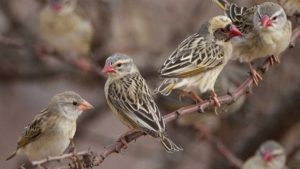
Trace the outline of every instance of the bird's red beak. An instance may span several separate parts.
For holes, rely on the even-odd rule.
[[[79,109],[83,111],[95,108],[89,103],[90,102],[84,101],[79,105]]]
[[[102,71],[102,72],[107,74],[110,73],[115,73],[116,71],[114,69],[112,65],[105,65],[105,66]]]
[[[270,17],[266,16],[263,16],[261,19],[261,25],[266,28],[272,26],[272,19],[271,21]]]
[[[273,156],[271,152],[269,151],[267,151],[263,153],[262,156],[263,160],[267,162],[270,162],[273,158]]]
[[[62,6],[58,3],[54,3],[52,4],[52,8],[55,12],[59,12],[61,10]]]
[[[235,25],[231,25],[229,33],[229,37],[231,38],[237,36],[241,36],[242,34],[239,30]]]

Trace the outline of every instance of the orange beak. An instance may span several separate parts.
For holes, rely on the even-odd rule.
[[[114,66],[109,65],[105,65],[105,66],[102,71],[104,73],[115,73],[116,72],[113,67]]]
[[[95,107],[93,106],[89,103],[90,102],[84,101],[79,105],[79,109],[83,111],[87,110],[92,109]]]
[[[267,27],[273,26],[272,25],[272,20],[267,16],[263,16],[261,19],[261,25],[266,28]]]
[[[236,36],[241,36],[242,34],[239,30],[235,25],[231,25],[229,33],[229,37],[232,38]]]

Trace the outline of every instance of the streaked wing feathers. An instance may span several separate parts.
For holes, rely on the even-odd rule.
[[[126,120],[131,122],[133,126],[136,126],[142,129],[146,128],[155,133],[147,133],[149,134],[156,134],[165,128],[163,120],[159,110],[151,95],[147,85],[145,81],[138,72],[134,74],[127,75],[120,79],[115,81],[114,83],[110,84],[108,92],[108,99],[114,107],[120,114],[126,118]]]
[[[204,37],[197,33],[184,40],[178,47],[165,62],[160,70],[161,77],[173,78],[174,77],[183,77],[192,76],[199,73],[212,69],[223,63],[224,55],[224,48],[218,45],[213,41],[206,41]]]
[[[35,140],[41,136],[43,131],[42,132],[44,123],[47,119],[48,114],[47,109],[45,109],[37,115],[35,117],[33,121],[26,127],[25,126],[25,130],[21,137],[19,139],[17,143],[18,146],[17,149],[22,147]]]
[[[252,21],[254,13],[256,10],[257,6],[249,7],[251,8],[244,7],[240,7],[235,4],[229,4],[231,5],[226,5],[225,12],[226,16],[227,16],[231,19],[234,24],[242,33],[246,34],[253,30],[253,23]]]

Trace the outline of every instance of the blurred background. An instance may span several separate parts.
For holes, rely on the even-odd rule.
[[[210,141],[203,137],[203,128],[206,129],[243,161],[252,156],[260,144],[266,140],[273,139],[279,141],[289,153],[296,146],[300,144],[300,65],[300,44],[296,42],[296,47],[285,52],[281,57],[281,64],[273,66],[258,87],[253,88],[253,94],[240,98],[235,104],[228,106],[223,106],[221,110],[212,110],[202,114],[196,112],[168,124],[167,128],[170,137],[184,148],[183,153],[167,154],[163,149],[158,141],[146,136],[129,145],[128,149],[119,154],[113,154],[98,168],[115,169],[121,168],[141,169],[228,169],[235,168],[215,147]],[[28,162],[24,156],[18,156],[7,162],[3,161],[16,147],[16,143],[24,128],[40,110],[47,106],[48,102],[54,94],[68,90],[72,90],[78,93],[96,107],[94,111],[85,113],[79,118],[75,142],[77,151],[90,149],[96,152],[100,152],[127,130],[110,111],[104,98],[103,88],[106,78],[76,68],[58,58],[46,55],[42,57],[30,46],[42,44],[39,37],[37,20],[40,12],[47,2],[42,0],[0,0],[0,131],[1,135],[0,144],[0,169],[7,169],[17,168],[22,164]],[[118,52],[124,53],[132,57],[152,90],[157,86],[160,81],[157,71],[164,61],[183,39],[197,31],[207,19],[223,12],[208,0],[79,0],[79,5],[91,21],[95,30],[91,51],[91,55],[88,59],[100,69],[109,55]],[[248,70],[243,63],[232,62],[227,65],[216,85],[218,95],[225,94],[235,88],[248,77]],[[167,97],[155,95],[162,113],[164,114],[193,103],[188,97],[179,102],[177,94]],[[300,169],[300,153],[288,160],[288,166],[292,169]],[[242,5],[254,5],[255,1],[241,0],[237,2]]]

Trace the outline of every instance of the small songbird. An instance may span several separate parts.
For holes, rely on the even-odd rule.
[[[212,0],[216,3],[225,11],[225,13],[239,29],[243,34],[243,36],[234,38],[233,37],[232,42],[234,49],[233,54],[233,58],[236,58],[243,62],[247,62],[250,69],[251,75],[255,84],[258,85],[258,81],[263,79],[260,75],[253,67],[251,63],[254,59],[270,56],[269,60],[271,64],[275,63],[280,63],[278,55],[284,51],[288,47],[290,43],[292,33],[292,29],[291,22],[288,20],[285,12],[281,6],[275,3],[269,2],[265,2],[255,6],[249,7],[240,7],[235,4],[230,3],[226,0]]]
[[[35,116],[34,120],[26,127],[24,132],[18,141],[16,151],[11,154],[6,160],[13,158],[16,154],[23,153],[27,156],[30,161],[35,161],[47,158],[47,157],[61,155],[66,149],[69,145],[71,140],[74,136],[76,129],[76,121],[80,114],[84,111],[93,108],[93,106],[76,93],[71,91],[65,91],[67,92],[60,93],[52,97],[52,98],[46,109],[45,109]]]
[[[236,36],[240,36],[241,32],[234,26],[229,18],[225,16],[216,16],[203,25],[199,32],[190,36],[180,43],[176,50],[171,54],[161,67],[159,71],[160,76],[165,79],[162,83],[155,91],[158,92],[166,96],[170,94],[173,89],[182,89],[183,91],[187,91],[194,100],[202,101],[202,99],[193,92],[197,89],[202,93],[210,90],[212,93],[212,98],[217,106],[220,107],[220,104],[214,91],[214,85],[218,76],[230,58],[232,53],[232,47],[230,39]]]
[[[261,145],[259,149],[254,156],[247,160],[243,166],[242,169],[287,169],[287,167],[285,165],[286,159],[286,155],[284,150],[282,146],[278,143],[274,141],[267,141]]]
[[[103,69],[104,73],[108,74],[108,78],[105,85],[105,94],[108,104],[111,109],[127,127],[133,130],[138,130],[142,131],[151,136],[155,138],[160,138],[162,144],[166,151],[170,153],[176,152],[182,150],[182,148],[176,145],[166,136],[165,129],[165,124],[163,120],[162,116],[155,102],[145,81],[141,75],[138,69],[131,58],[126,55],[122,54],[114,54],[106,59],[105,66]]]
[[[94,36],[94,30],[91,22],[82,13],[77,6],[77,0],[48,0],[47,4],[41,12],[39,18],[39,30],[41,39],[48,45],[56,50],[61,54],[78,58],[88,57],[90,54],[90,50],[93,34]]]

